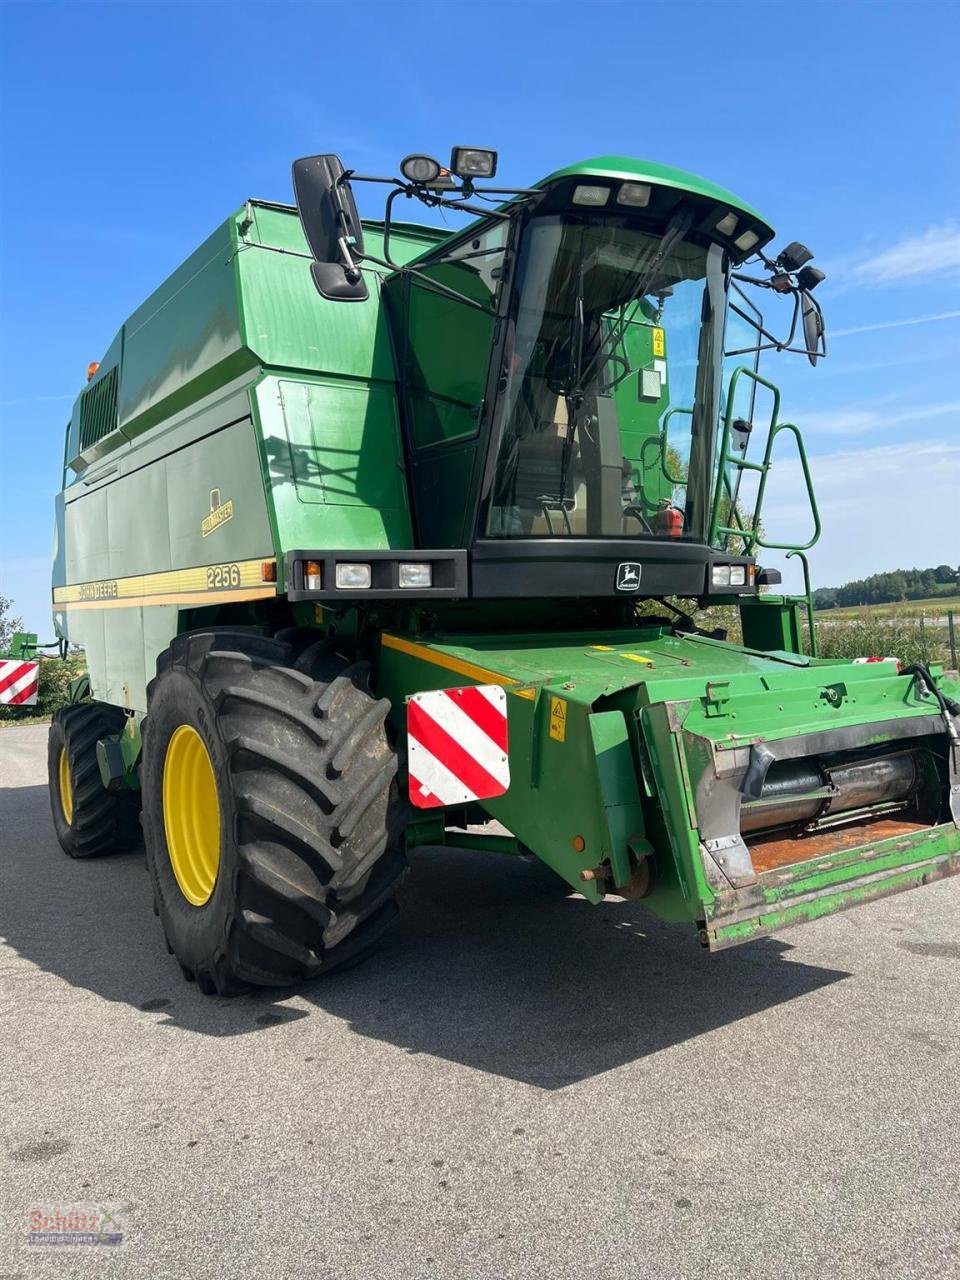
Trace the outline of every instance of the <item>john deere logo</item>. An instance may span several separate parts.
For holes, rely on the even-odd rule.
[[[630,592],[638,590],[640,584],[641,564],[634,562],[624,562],[618,565],[616,580],[616,590],[624,592]]]
[[[234,513],[232,500],[221,503],[221,494],[219,488],[210,490],[210,512],[201,522],[202,537],[206,537],[232,518]]]

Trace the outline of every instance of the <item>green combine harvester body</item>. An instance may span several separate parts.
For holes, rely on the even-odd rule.
[[[298,208],[249,200],[126,321],[78,399],[67,432],[52,582],[56,633],[86,651],[91,697],[62,712],[51,732],[51,792],[57,836],[74,857],[136,841],[140,807],[158,914],[185,973],[210,991],[297,981],[364,952],[386,927],[408,849],[428,843],[535,854],[587,899],[638,898],[666,921],[691,921],[712,950],[960,871],[960,691],[937,670],[817,659],[802,636],[810,598],[768,594],[778,576],[756,562],[767,543],[760,511],[776,438],[794,439],[811,499],[813,542],[820,527],[799,431],[780,420],[777,389],[756,371],[759,348],[799,349],[772,336],[744,291],[749,284],[793,295],[811,362],[825,350],[808,252],[794,243],[772,261],[762,253],[773,231],[731,193],[678,171],[612,156],[570,167],[497,204],[473,205],[493,153],[458,149],[448,174],[426,156],[407,157],[382,221],[359,223],[348,174],[332,155],[295,165]],[[400,194],[478,214],[462,232],[393,221],[392,199]],[[744,644],[704,630],[674,600],[738,607]],[[510,836],[454,831],[494,819]],[[763,262],[768,280],[742,274],[743,259]],[[752,509],[740,482],[754,477]]]

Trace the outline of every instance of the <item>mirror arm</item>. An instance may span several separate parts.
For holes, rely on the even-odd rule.
[[[356,284],[363,278],[359,267],[353,256],[345,234],[341,234],[338,238],[338,245],[346,278],[351,284]]]
[[[349,181],[358,181],[378,183],[383,184],[394,185],[402,189],[406,189],[406,184],[400,179],[393,177],[388,177],[358,174],[353,170],[345,170],[338,180],[338,185],[342,184]]]
[[[410,193],[415,195],[424,203],[431,207],[448,208],[472,214],[482,218],[493,218],[503,221],[509,221],[513,215],[496,209],[487,209],[468,204],[463,200],[457,200],[441,197],[431,197],[414,190]]]
[[[733,302],[729,302],[729,308],[743,319],[760,334],[767,339],[766,343],[753,347],[724,352],[724,356],[728,357],[770,350],[805,353],[805,349],[799,349],[792,346],[795,336],[800,307],[800,295],[795,289],[791,289],[794,304],[789,333],[785,339],[779,339],[754,318],[745,312]],[[768,282],[750,280],[748,277],[738,275],[734,278],[747,283],[755,283],[769,288]]]
[[[772,287],[771,281],[767,279],[749,276],[739,272],[731,273],[731,278],[739,282],[753,285],[757,287],[768,288]]]
[[[793,296],[793,312],[788,336],[782,340],[778,339],[761,324],[731,301],[729,307],[768,340],[765,344],[724,352],[725,357],[756,353],[773,349],[778,351],[824,357],[827,353],[826,334],[822,308],[809,290],[804,295],[797,285],[790,284],[790,291]],[[816,347],[812,350],[806,346],[793,346],[801,309],[802,296],[806,297],[818,313],[820,333]],[[740,273],[732,273],[731,278],[739,282],[762,288],[773,288],[772,282]],[[764,264],[772,268],[776,266],[764,258]]]
[[[409,194],[403,184],[399,184],[389,194],[386,199],[384,218],[383,252],[387,265],[394,270],[400,270],[400,266],[393,261],[390,251],[390,240],[392,224],[392,213],[393,203],[400,194],[405,192]]]
[[[788,337],[782,342],[761,323],[738,307],[734,302],[729,302],[729,309],[733,311],[768,340],[767,344],[758,348],[754,347],[732,352],[724,352],[726,356],[745,354],[755,350],[782,349],[792,341],[796,324],[797,310],[797,302],[795,298],[793,322]]]
[[[496,312],[444,285],[414,268],[395,262],[390,251],[393,203],[398,196],[416,197],[429,207],[451,208],[483,218],[509,222],[514,215],[499,209],[482,208],[468,203],[466,199],[449,199],[441,193],[432,196],[426,189],[394,177],[361,174],[346,168],[336,180],[339,232],[337,243],[342,265],[348,282],[356,283],[362,279],[361,262],[367,262],[393,272],[414,276],[427,290],[453,299],[485,314],[495,316]],[[390,186],[394,189],[388,194],[385,208],[382,259],[366,251],[355,253],[348,241],[347,214],[339,198],[339,188],[356,181],[369,182]],[[483,188],[478,192],[481,196],[487,193],[499,195],[542,196],[541,188]],[[462,194],[468,197],[478,191],[472,184],[462,187]]]

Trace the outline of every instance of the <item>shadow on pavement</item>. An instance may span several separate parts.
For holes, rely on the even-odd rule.
[[[265,993],[228,1000],[201,996],[165,950],[140,851],[75,863],[61,853],[53,835],[45,786],[0,789],[0,935],[17,954],[71,984],[151,1014],[163,1013],[162,1028],[218,1036],[243,1035],[312,1015],[310,1005],[347,1022],[357,1034],[552,1090],[579,1081],[817,990],[849,975],[787,960],[790,945],[768,938],[713,956],[701,950],[692,926],[666,926],[632,903],[591,906],[577,896],[563,897],[555,877],[539,863],[474,851],[417,850],[403,894],[403,921],[383,951],[354,970],[303,986],[294,993]]]

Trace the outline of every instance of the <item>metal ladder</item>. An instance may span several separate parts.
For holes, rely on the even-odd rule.
[[[758,548],[787,551],[787,558],[799,557],[803,570],[804,596],[793,598],[806,606],[812,656],[816,656],[814,612],[808,560],[805,552],[815,545],[821,535],[821,521],[801,431],[794,423],[779,423],[780,391],[774,384],[746,366],[738,366],[731,376],[718,456],[718,466],[708,541],[714,547],[720,538],[739,537],[742,541],[746,555],[754,556]],[[774,443],[781,432],[790,432],[795,439],[814,525],[813,535],[804,543],[782,543],[769,541],[761,536],[760,521],[768,476],[771,468]],[[749,461],[741,452],[731,450],[737,384],[742,377],[766,388],[773,398],[770,428],[762,462]],[[735,504],[740,485],[731,483],[729,468],[760,473],[760,477],[754,509],[747,528]],[[720,512],[725,490],[729,500],[733,524],[721,523]]]

